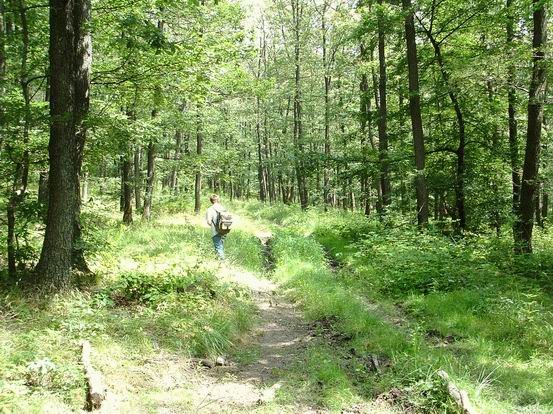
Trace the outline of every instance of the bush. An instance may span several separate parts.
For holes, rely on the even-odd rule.
[[[170,294],[181,294],[187,292],[193,292],[197,295],[207,296],[213,298],[216,294],[215,286],[216,284],[216,279],[213,273],[196,269],[190,269],[179,274],[169,273],[156,274],[135,272],[123,273],[110,287],[98,292],[96,300],[106,304],[125,305],[140,303],[146,305],[155,305],[162,301]]]

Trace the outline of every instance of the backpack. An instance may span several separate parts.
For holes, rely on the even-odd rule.
[[[215,226],[218,234],[221,235],[225,235],[229,233],[233,222],[233,218],[231,214],[226,210],[217,211],[217,215],[216,222]]]

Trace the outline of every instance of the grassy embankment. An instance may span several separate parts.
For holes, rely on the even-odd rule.
[[[532,257],[514,257],[511,253],[511,241],[507,234],[503,237],[469,235],[457,241],[432,231],[422,235],[410,226],[389,227],[346,212],[323,213],[317,210],[302,214],[298,209],[283,206],[271,207],[250,204],[243,207],[248,214],[275,224],[274,254],[278,262],[274,277],[285,285],[291,298],[301,303],[307,317],[316,322],[314,327],[330,340],[315,343],[291,374],[288,395],[303,395],[324,405],[337,408],[365,398],[385,393],[396,407],[421,412],[456,412],[436,375],[438,369],[445,369],[457,384],[468,391],[473,402],[486,413],[553,413],[553,299],[553,255],[550,251],[551,234],[538,231],[536,235],[536,254]],[[384,365],[379,373],[368,369],[370,356],[375,354]]]
[[[121,226],[115,206],[87,206],[85,216],[88,241],[97,246],[96,253],[89,258],[90,265],[99,276],[99,284],[48,297],[22,289],[3,290],[0,300],[0,413],[58,413],[79,411],[85,404],[85,385],[80,363],[79,339],[89,339],[95,352],[93,360],[98,369],[105,374],[115,398],[116,412],[152,412],[166,407],[178,412],[186,412],[191,401],[183,361],[190,356],[211,356],[220,355],[240,348],[240,337],[254,325],[255,310],[247,291],[235,285],[219,282],[215,275],[218,266],[213,256],[208,230],[198,225],[198,219],[180,213],[191,208],[180,201],[166,204],[162,215],[150,223],[136,223],[130,227]],[[226,249],[234,259],[235,265],[253,271],[261,271],[260,245],[250,233],[236,230]]]

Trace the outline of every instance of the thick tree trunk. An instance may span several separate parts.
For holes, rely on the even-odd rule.
[[[89,25],[91,18],[91,0],[75,0],[75,6],[73,18],[79,28],[77,36],[75,71],[75,100],[74,113],[76,148],[75,161],[73,174],[75,193],[74,199],[73,240],[72,263],[73,268],[86,273],[91,272],[85,260],[82,239],[82,230],[80,218],[81,212],[81,200],[80,181],[87,130],[84,121],[89,112],[90,100],[90,85],[92,54],[92,40]]]
[[[534,32],[533,37],[533,48],[534,52],[532,78],[529,91],[527,140],[520,198],[520,235],[520,244],[515,247],[518,252],[532,253],[532,239],[535,205],[535,196],[538,184],[539,155],[543,117],[543,109],[546,85],[546,63],[545,58],[546,36],[546,14],[545,3],[538,0],[532,0],[535,8],[533,15]]]
[[[417,52],[416,45],[416,36],[413,11],[412,7],[411,0],[403,0],[403,8],[406,13],[405,22],[405,28],[407,48],[407,57],[409,77],[409,104],[412,127],[416,172],[415,186],[416,190],[417,208],[417,219],[419,227],[422,228],[427,227],[429,214],[427,188],[425,174],[425,151],[424,138],[420,102],[420,96]]]
[[[47,285],[57,289],[65,287],[69,282],[74,256],[74,247],[80,235],[79,214],[80,210],[79,177],[86,132],[81,123],[88,110],[88,104],[91,55],[91,40],[86,30],[90,16],[90,3],[86,0],[50,0],[50,112],[51,116],[49,150],[50,161],[49,180],[49,201],[46,231],[40,259],[36,269]]]

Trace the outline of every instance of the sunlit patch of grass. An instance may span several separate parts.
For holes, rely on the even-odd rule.
[[[449,239],[437,233],[420,234],[409,226],[399,229],[368,221],[362,217],[335,212],[323,213],[314,209],[304,214],[293,208],[279,206],[272,208],[259,206],[251,211],[258,217],[287,225],[287,230],[277,230],[274,246],[277,263],[275,278],[283,283],[290,296],[303,305],[307,317],[315,320],[335,318],[332,329],[352,337],[347,345],[359,352],[383,354],[391,359],[393,367],[382,375],[369,379],[369,389],[376,393],[395,387],[407,389],[407,403],[431,413],[440,408],[442,387],[435,388],[435,370],[446,369],[457,383],[468,391],[477,406],[488,413],[553,412],[552,356],[553,320],[551,290],[553,256],[546,250],[551,237],[548,233],[537,232],[537,252],[532,256],[512,257],[510,240],[485,236],[468,235],[463,239]],[[328,269],[326,253],[340,264],[333,272]]]
[[[217,280],[215,274],[220,266],[214,255],[209,228],[200,226],[191,216],[180,214],[173,217],[159,216],[149,223],[138,221],[130,226],[117,225],[117,215],[101,210],[98,217],[91,213],[87,220],[94,225],[94,240],[101,241],[103,247],[90,251],[89,264],[101,277],[99,287],[88,287],[86,291],[70,291],[58,296],[43,298],[12,290],[0,296],[0,412],[12,413],[29,412],[76,412],[84,406],[84,379],[79,361],[80,355],[79,339],[86,338],[92,342],[94,364],[106,375],[109,389],[123,398],[111,412],[135,412],[166,407],[176,411],[189,409],[190,398],[186,398],[186,381],[168,378],[169,384],[164,388],[151,377],[155,371],[145,366],[153,361],[162,364],[184,368],[188,366],[184,359],[191,356],[213,357],[231,353],[236,346],[240,346],[243,334],[252,328],[256,318],[256,312],[248,291],[244,288]],[[228,237],[228,254],[238,266],[256,271],[261,269],[261,247],[253,235],[238,230]],[[33,386],[28,383],[28,364],[45,359],[53,363],[51,378]]]

